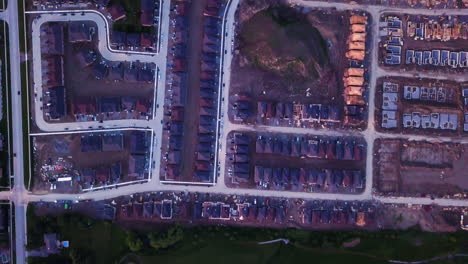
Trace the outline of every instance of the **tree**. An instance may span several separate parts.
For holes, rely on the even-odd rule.
[[[183,231],[181,227],[179,226],[175,226],[170,228],[167,232],[160,233],[156,233],[154,232],[149,234],[148,237],[151,247],[158,250],[160,249],[164,249],[174,245],[183,239]]]
[[[137,252],[143,249],[143,242],[135,233],[131,232],[127,232],[126,243],[129,249],[133,252]]]
[[[88,254],[82,250],[84,249],[78,249],[72,248],[71,250],[70,248],[68,255],[72,262],[72,264],[89,264],[91,263],[90,259],[89,254]]]

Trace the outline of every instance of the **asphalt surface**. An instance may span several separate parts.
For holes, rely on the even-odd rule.
[[[9,39],[11,93],[11,101],[10,99],[12,114],[12,150],[16,157],[13,157],[14,180],[14,186],[10,194],[9,199],[13,201],[15,213],[15,248],[17,263],[25,263],[26,255],[25,249],[26,239],[26,208],[27,202],[24,198],[26,191],[24,184],[24,159],[22,158],[23,150],[23,129],[22,100],[21,89],[20,60],[21,58],[19,40],[19,26],[18,5],[17,1],[9,1],[6,9],[2,14],[4,20],[8,23],[10,36]]]
[[[377,21],[383,12],[405,13],[419,15],[466,14],[466,10],[441,10],[392,8],[368,5],[353,5],[342,3],[291,0],[289,3],[318,8],[335,8],[339,10],[361,10],[369,12],[373,19],[371,27],[373,31],[370,72],[371,76],[369,88],[369,126],[364,132],[355,132],[284,127],[236,125],[229,122],[227,113],[231,63],[232,59],[232,46],[236,24],[233,17],[240,0],[231,0],[224,21],[223,42],[223,53],[222,78],[220,108],[217,132],[219,136],[216,143],[219,150],[217,157],[220,168],[218,184],[211,187],[201,186],[168,185],[159,183],[159,172],[161,155],[160,150],[162,130],[162,121],[165,87],[170,1],[164,0],[162,7],[162,12],[160,53],[156,54],[144,54],[111,50],[109,46],[108,25],[104,17],[94,10],[88,10],[82,15],[83,10],[73,12],[65,11],[41,12],[41,19],[34,23],[41,23],[48,21],[93,20],[98,24],[99,48],[102,55],[110,60],[133,60],[138,58],[144,61],[155,62],[160,72],[156,78],[155,107],[154,119],[147,121],[121,120],[113,122],[105,122],[105,128],[122,127],[139,127],[152,129],[154,133],[153,154],[153,179],[147,183],[121,187],[117,189],[103,190],[81,194],[58,194],[36,195],[27,192],[24,186],[24,159],[20,156],[23,152],[22,97],[17,95],[21,90],[19,36],[18,9],[17,1],[9,1],[7,9],[0,13],[0,18],[9,24],[10,40],[9,46],[11,77],[11,97],[13,142],[12,146],[13,152],[18,154],[13,160],[15,184],[11,192],[0,192],[0,199],[9,199],[15,204],[16,251],[17,263],[25,263],[26,254],[24,246],[26,239],[26,203],[35,201],[76,200],[88,199],[97,200],[109,199],[119,196],[151,191],[182,191],[276,197],[312,199],[353,200],[364,200],[373,199],[385,203],[412,204],[435,204],[443,206],[468,206],[468,200],[419,198],[411,197],[380,197],[372,194],[372,148],[375,138],[402,138],[418,140],[435,140],[468,143],[468,139],[455,139],[448,137],[436,137],[409,135],[398,135],[376,132],[373,126],[375,85],[377,78],[387,75],[414,77],[435,77],[427,73],[387,71],[379,67],[377,59],[378,36]],[[326,135],[362,135],[366,140],[368,145],[366,191],[361,194],[308,193],[249,189],[228,189],[224,183],[224,165],[225,149],[222,143],[228,133],[233,130],[258,131]],[[89,124],[79,123],[70,123],[58,126],[42,123],[41,127],[44,131],[55,132],[62,131],[66,128],[70,130],[84,130]],[[440,76],[440,79],[451,79],[465,82],[468,77],[461,74]],[[63,16],[63,12],[76,14]],[[37,54],[37,48],[35,44],[33,54]],[[90,126],[98,126],[95,122],[90,122]],[[37,34],[32,37],[37,42]]]

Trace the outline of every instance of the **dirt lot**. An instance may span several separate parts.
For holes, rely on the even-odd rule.
[[[463,113],[464,109],[461,92],[461,88],[466,86],[466,83],[458,83],[453,81],[430,79],[415,78],[389,77],[378,78],[377,82],[375,102],[375,121],[377,130],[382,132],[419,134],[447,136],[465,136],[468,134],[463,131]],[[458,126],[457,130],[446,130],[426,128],[404,128],[402,122],[403,113],[411,113],[413,112],[419,112],[421,115],[433,113],[452,113],[458,115]],[[383,82],[388,82],[398,84],[398,106],[396,120],[397,118],[397,128],[382,128]],[[404,99],[404,85],[423,87],[440,87],[445,88],[452,99],[443,103],[435,101],[412,100]]]
[[[252,101],[253,109],[258,101],[274,101],[304,103],[343,104],[341,93],[343,86],[341,79],[344,68],[348,63],[344,55],[346,38],[348,33],[346,14],[333,11],[307,11],[281,6],[281,4],[266,4],[261,1],[251,5],[246,1],[241,4],[239,15],[239,22],[240,26],[235,44],[235,54],[232,65],[230,96],[231,101],[238,99],[236,95],[242,95],[244,99]]]
[[[433,195],[438,197],[449,196],[460,194],[467,194],[468,186],[468,180],[466,177],[468,154],[468,145],[445,143],[437,143],[396,140],[377,140],[374,151],[376,155],[375,163],[378,167],[374,172],[378,191],[384,193],[389,193],[410,196],[418,196]]]
[[[382,213],[382,215],[378,215],[378,217],[381,221],[383,227],[387,229],[402,229],[404,230],[418,225],[423,231],[430,232],[453,232],[458,230],[459,226],[459,218],[460,212],[444,210],[444,208],[433,206],[415,206],[407,207],[392,205],[387,205],[381,210],[377,212]]]
[[[131,139],[132,131],[119,132],[68,134],[49,136],[40,136],[33,138],[34,154],[34,183],[33,192],[41,193],[49,191],[52,185],[56,184],[57,189],[54,192],[78,192],[82,189],[86,189],[92,187],[96,187],[113,183],[136,180],[136,178],[129,175],[131,163],[130,156],[138,154],[131,151]],[[83,137],[84,136],[106,136],[117,135],[122,136],[122,148],[110,149],[106,150],[103,144],[100,149],[83,150]],[[119,179],[115,180],[109,179],[103,181],[99,174],[103,172],[106,173],[117,164],[120,168]],[[95,171],[95,179],[87,179],[88,176],[84,175],[84,170]],[[57,179],[71,176],[71,180],[61,182]],[[150,132],[138,132],[143,133],[148,141],[150,137]],[[147,158],[149,158],[149,150],[146,154],[140,152]],[[110,174],[103,177],[112,177]]]
[[[315,137],[311,135],[305,137],[289,134],[242,133],[249,137],[248,153],[247,163],[249,167],[249,178],[246,182],[243,178],[240,180],[234,176],[233,167],[236,162],[230,159],[236,155],[230,149],[236,146],[231,141],[233,137],[237,132],[231,132],[228,136],[226,164],[226,175],[225,182],[228,187],[237,188],[263,188],[272,189],[276,188],[270,183],[268,187],[262,186],[257,186],[254,175],[256,165],[266,168],[280,168],[299,169],[303,168],[307,170],[311,169],[315,169],[319,171],[326,169],[341,171],[346,170],[360,171],[365,172],[365,150],[366,144],[364,139],[355,137],[342,137],[338,138],[326,137]],[[336,157],[310,157],[301,153],[297,155],[285,153],[290,146],[293,154],[294,150],[293,144],[294,140],[321,140],[322,143],[339,141],[344,142],[355,142],[355,146],[360,146],[363,158],[359,160],[351,160],[339,159]],[[364,190],[351,186],[335,186],[331,183],[329,187],[320,187],[294,186],[288,183],[285,189],[297,191],[334,192],[354,193]],[[256,140],[260,136],[269,140],[282,142],[282,153],[262,153],[257,148]],[[325,152],[330,151],[327,147],[323,147]],[[290,142],[290,145],[284,142]],[[275,145],[272,149],[276,149]],[[332,152],[336,150],[333,148]]]

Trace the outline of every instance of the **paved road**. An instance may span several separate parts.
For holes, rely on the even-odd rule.
[[[21,59],[19,40],[18,6],[17,1],[9,1],[7,8],[3,13],[3,19],[9,24],[9,42],[11,91],[12,129],[12,149],[16,157],[13,158],[14,180],[15,178],[14,186],[9,198],[13,201],[15,208],[15,234],[16,236],[15,243],[17,263],[24,263],[26,258],[25,246],[26,238],[26,200],[24,199],[26,192],[24,185],[24,158],[22,157],[23,151],[23,131],[22,96],[17,94],[21,92],[20,57]]]
[[[93,10],[68,11],[32,11],[27,13],[41,15],[35,19],[32,26],[33,30],[33,61],[34,67],[35,91],[38,95],[42,94],[42,81],[40,57],[40,26],[47,21],[79,21],[90,20],[96,22],[98,29],[98,49],[102,56],[108,60],[113,61],[130,61],[151,62],[156,64],[157,70],[155,81],[154,107],[153,119],[149,120],[109,120],[102,123],[96,122],[47,123],[43,118],[43,114],[40,108],[41,104],[35,104],[35,119],[38,126],[41,130],[51,133],[59,133],[64,130],[71,131],[79,131],[91,129],[98,129],[102,125],[103,131],[106,129],[127,127],[140,128],[149,128],[153,130],[153,160],[155,164],[153,167],[153,180],[159,181],[159,173],[161,154],[159,150],[161,145],[162,129],[163,109],[165,95],[166,65],[168,48],[169,24],[169,17],[170,1],[163,1],[162,8],[162,17],[160,27],[160,35],[159,44],[160,50],[157,54],[153,53],[115,50],[110,48],[109,33],[109,26],[107,21],[102,14]]]
[[[227,113],[231,63],[232,59],[232,43],[236,26],[234,14],[240,0],[231,0],[225,21],[225,29],[223,43],[226,53],[223,58],[222,71],[224,72],[222,81],[225,85],[220,93],[221,99],[220,103],[221,109],[218,119],[218,164],[220,164],[220,174],[218,184],[212,187],[202,186],[164,185],[159,182],[159,173],[161,154],[160,150],[162,130],[162,123],[165,87],[167,50],[168,42],[170,1],[165,0],[162,7],[163,11],[161,27],[161,48],[159,54],[145,54],[137,53],[129,55],[129,52],[117,51],[109,49],[108,24],[104,17],[92,10],[72,12],[76,15],[61,15],[71,11],[58,11],[43,13],[33,26],[36,30],[33,34],[33,54],[38,54],[38,27],[46,21],[94,20],[98,25],[99,49],[104,57],[110,60],[137,60],[156,63],[160,73],[156,79],[155,104],[162,107],[155,107],[154,119],[149,121],[136,120],[110,121],[103,123],[108,127],[139,127],[152,129],[154,133],[153,148],[154,152],[153,180],[147,183],[81,194],[61,194],[35,195],[27,193],[24,187],[24,159],[20,157],[23,152],[21,96],[16,96],[21,87],[18,17],[17,1],[10,1],[7,10],[0,13],[0,18],[8,22],[10,29],[10,57],[12,98],[11,103],[13,119],[13,151],[19,155],[14,161],[15,185],[11,192],[0,192],[0,199],[10,199],[15,203],[16,249],[18,263],[24,263],[26,255],[24,247],[26,236],[25,208],[29,201],[52,201],[60,199],[75,200],[87,199],[102,200],[139,192],[158,191],[183,191],[217,193],[237,195],[244,195],[309,199],[358,200],[374,199],[386,203],[411,204],[437,204],[443,206],[468,206],[468,200],[416,198],[412,197],[381,197],[372,195],[372,146],[375,138],[391,138],[395,137],[422,140],[432,139],[428,136],[400,135],[376,132],[374,126],[370,125],[365,131],[357,132],[281,127],[236,125],[229,122]],[[368,143],[366,190],[361,194],[303,193],[298,192],[249,189],[229,189],[224,185],[225,147],[223,143],[228,133],[233,130],[251,130],[269,132],[329,135],[362,135]],[[290,0],[290,4],[298,4],[310,7],[333,8],[340,10],[364,10],[370,13],[373,18],[372,29],[373,33],[371,57],[372,63],[370,67],[371,75],[369,90],[369,124],[373,123],[374,99],[376,79],[381,76],[391,75],[412,77],[416,72],[395,72],[382,69],[377,62],[377,20],[382,12],[390,12],[433,15],[438,15],[450,12],[450,14],[462,14],[467,10],[442,10],[406,9],[336,3]],[[80,130],[97,125],[93,122],[88,123],[74,123],[55,127],[43,122],[40,127],[45,131],[62,131],[66,126],[70,130]],[[455,139],[447,137],[431,137],[435,140],[448,141],[453,140],[459,142],[468,143],[467,139]],[[467,77],[448,76],[445,78],[461,80]],[[433,77],[427,73],[419,73],[420,77]],[[37,59],[32,62],[37,66]],[[41,83],[38,78],[35,83]],[[37,92],[40,87],[34,87]]]
[[[226,148],[225,143],[227,134],[231,131],[234,130],[233,125],[228,119],[229,90],[231,74],[231,64],[233,57],[233,46],[235,35],[235,13],[239,4],[239,0],[230,0],[225,11],[223,22],[222,36],[223,36],[221,53],[222,55],[220,69],[221,75],[220,73],[218,106],[217,127],[216,136],[217,134],[216,148],[215,165],[216,169],[215,174],[217,177],[217,184],[218,188],[227,188],[225,184],[225,168]],[[251,126],[243,126],[247,129],[251,129]]]

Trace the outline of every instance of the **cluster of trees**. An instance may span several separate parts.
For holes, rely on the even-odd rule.
[[[141,11],[140,5],[140,1],[128,0],[111,0],[108,6],[112,6],[114,4],[118,4],[122,5],[125,10],[126,16],[124,19],[117,21],[112,25],[112,29],[118,31],[129,33],[146,33],[155,34],[155,30],[154,27],[143,26],[140,21]]]
[[[72,248],[68,250],[64,250],[59,254],[50,255],[46,257],[27,257],[27,264],[93,264],[92,252],[88,252],[87,250],[81,249]]]
[[[43,235],[46,233],[52,233],[57,232],[58,228],[57,221],[56,217],[48,216],[37,216],[34,211],[34,207],[28,205],[27,212],[27,230],[28,234],[27,239],[27,249],[30,250],[39,248],[43,246]]]
[[[28,206],[27,211],[27,222],[28,238],[27,249],[30,250],[39,248],[44,245],[43,235],[46,233],[60,233],[61,228],[68,226],[71,223],[76,224],[78,228],[82,229],[86,229],[92,227],[95,222],[95,220],[91,218],[84,216],[76,214],[64,214],[56,216],[39,216],[35,214],[33,206]]]
[[[183,229],[179,225],[175,225],[164,232],[153,232],[149,233],[146,237],[142,237],[134,232],[127,232],[126,240],[126,244],[132,252],[139,252],[143,250],[148,245],[153,249],[158,250],[162,249],[166,249],[174,245],[183,240],[184,236]]]

